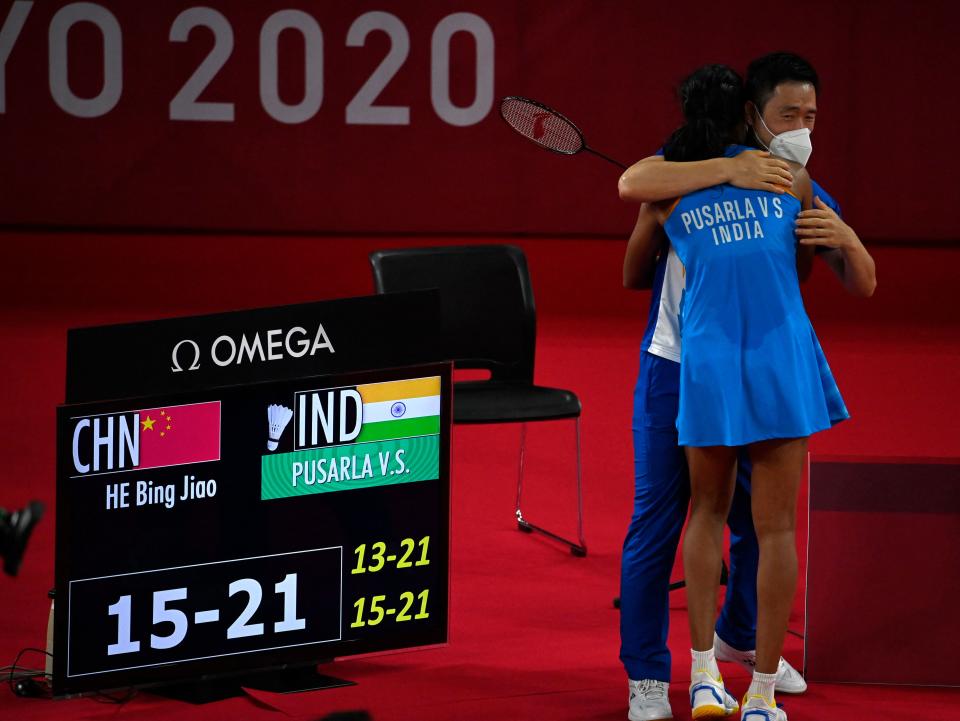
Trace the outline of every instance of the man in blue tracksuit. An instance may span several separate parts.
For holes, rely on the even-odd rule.
[[[643,337],[632,424],[635,466],[634,510],[623,548],[621,582],[621,659],[629,676],[630,721],[648,721],[673,717],[666,692],[671,674],[671,656],[666,644],[669,618],[668,584],[689,502],[689,480],[684,452],[677,442],[676,418],[678,413],[680,344],[678,310],[685,279],[681,262],[659,234],[655,213],[644,204],[628,244],[624,265],[624,285],[633,288],[653,287],[646,331]],[[718,661],[735,661],[751,668],[755,658],[758,546],[751,515],[749,462],[742,456],[728,523],[730,530],[730,571],[725,600],[716,627],[714,652]],[[748,70],[745,114],[753,144],[766,149],[777,134],[814,125],[818,79],[814,69],[803,59],[790,53],[775,53],[755,60]],[[656,157],[640,161],[620,178],[620,195],[626,200],[657,201],[721,183],[763,189],[780,170],[770,154],[744,153],[736,158],[719,158],[693,163],[667,163]],[[870,296],[875,286],[874,263],[852,229],[841,220],[839,205],[814,182],[815,209],[800,213],[797,232],[799,243],[812,244],[853,295]],[[803,693],[807,683],[789,663],[781,658],[775,690],[782,693]],[[650,173],[656,173],[655,192],[651,192]]]

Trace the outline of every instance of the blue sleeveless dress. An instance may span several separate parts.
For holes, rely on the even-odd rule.
[[[739,446],[766,439],[805,437],[850,417],[803,305],[797,273],[794,223],[802,203],[792,195],[745,190],[722,184],[681,197],[663,226],[685,269],[686,283],[680,310],[681,346],[681,372],[678,420],[679,444],[693,446]],[[725,154],[730,157],[750,148],[730,145]]]

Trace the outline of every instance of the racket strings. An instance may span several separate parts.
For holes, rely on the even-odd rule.
[[[507,98],[501,104],[501,115],[512,128],[529,139],[548,149],[565,154],[574,154],[585,148],[581,134],[569,121],[550,110],[525,100],[513,98]]]

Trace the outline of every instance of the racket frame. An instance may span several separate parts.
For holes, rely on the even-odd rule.
[[[506,96],[500,99],[499,110],[502,120],[515,132],[540,147],[554,153],[566,156],[571,156],[583,151],[588,152],[625,170],[628,166],[588,146],[582,132],[576,124],[560,112],[538,101],[522,96]],[[543,144],[514,127],[506,118],[503,110],[504,104],[509,101],[519,101],[536,107],[559,118],[573,129],[580,141],[580,148],[573,151],[566,151]]]

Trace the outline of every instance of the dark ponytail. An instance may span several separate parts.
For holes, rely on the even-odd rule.
[[[727,145],[736,141],[743,118],[744,98],[743,81],[739,74],[725,65],[714,64],[701,67],[684,80],[679,89],[679,96],[685,124],[673,132],[663,146],[664,156],[667,161],[693,161],[722,156]]]

